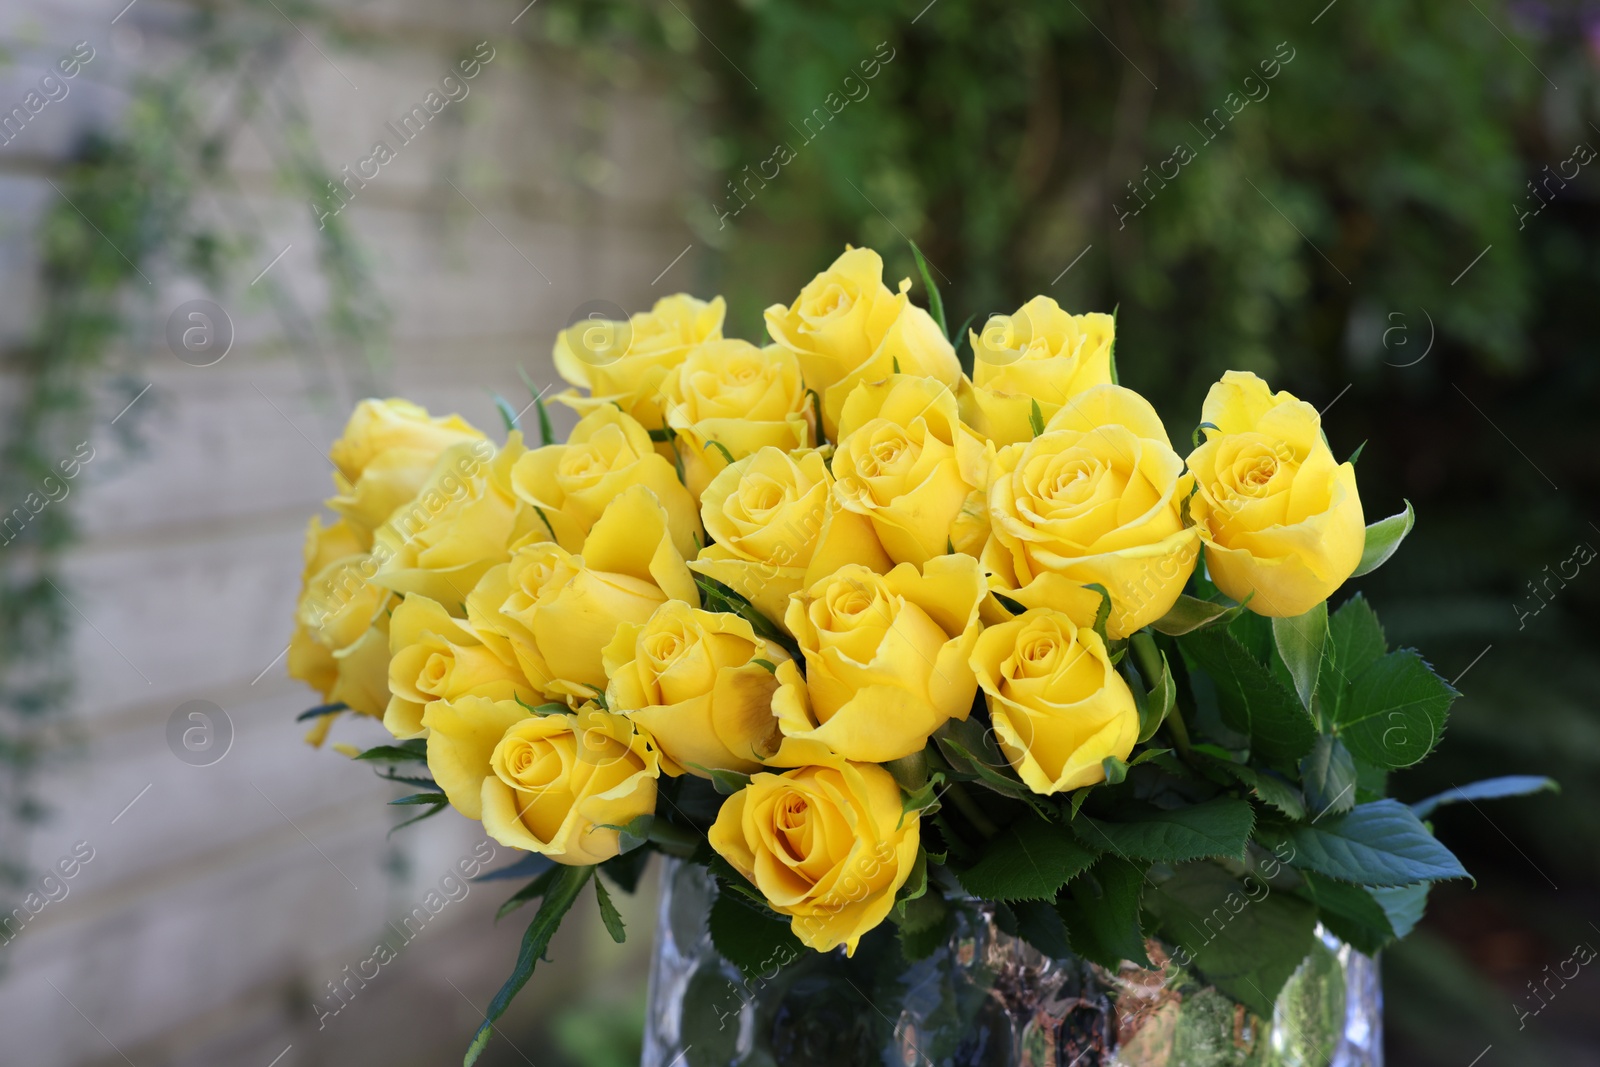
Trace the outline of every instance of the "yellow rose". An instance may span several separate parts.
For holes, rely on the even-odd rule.
[[[875,765],[836,760],[827,765],[804,766],[781,773],[754,774],[748,786],[726,798],[707,837],[712,847],[761,891],[774,911],[791,917],[791,929],[803,944],[823,953],[842,945],[852,955],[861,937],[882,922],[893,907],[895,895],[914,871],[920,840],[920,814],[902,812],[901,791],[890,773]]]
[[[745,341],[730,339],[703,343],[665,377],[662,392],[666,423],[675,433],[687,485],[694,498],[699,500],[709,481],[731,462],[770,446],[786,451],[808,447],[814,440],[806,388],[795,355],[773,344],[761,349]]]
[[[1129,687],[1113,667],[1104,642],[1091,627],[1076,625],[1066,613],[1048,608],[1035,608],[1013,619],[984,628],[970,659],[988,704],[997,743],[1025,784],[1034,792],[1048,795],[1104,781],[1103,761],[1107,756],[1126,760],[1137,741],[1140,725],[1137,707]]]
[[[397,738],[421,737],[424,706],[436,700],[450,700],[469,696],[537,702],[539,695],[510,658],[503,659],[483,644],[471,625],[454,618],[439,603],[412,593],[393,609],[390,619],[389,699],[383,725]]]
[[[407,401],[367,399],[355,406],[341,438],[333,443],[328,454],[337,467],[334,480],[339,493],[327,503],[356,527],[364,539],[361,550],[371,548],[371,532],[384,523],[396,509],[414,498],[433,469],[440,453],[450,446],[484,440],[484,435],[458,416],[430,417],[426,409]]]
[[[934,377],[953,389],[961,378],[960,365],[951,346],[929,314],[909,301],[910,279],[902,280],[898,294],[882,284],[883,260],[873,250],[848,248],[833,264],[804,287],[792,306],[775,305],[765,310],[765,322],[773,341],[797,355],[808,387],[818,392],[822,402],[825,433],[836,440],[836,426],[846,398],[858,382],[880,380],[895,372],[896,364],[902,374]]]
[[[1154,410],[1138,393],[1105,384],[1086,391],[1061,408],[1038,438],[998,450],[987,495],[992,534],[981,556],[994,588],[1027,607],[1056,607],[1067,611],[1080,626],[1093,623],[1102,598],[1086,585],[1100,584],[1113,601],[1106,632],[1113,639],[1125,637],[1168,612],[1180,594],[1198,555],[1198,532],[1184,525],[1182,506],[1190,484]]]
[[[1072,397],[1096,385],[1112,384],[1111,361],[1115,324],[1112,316],[1100,313],[1073,315],[1063,311],[1053,299],[1038,295],[1009,316],[992,315],[981,332],[969,333],[975,356],[971,387],[963,392],[963,415],[972,427],[998,445],[1029,441],[1033,436],[1030,423],[1033,403],[1037,400],[1043,419],[1048,420]]]
[[[839,422],[839,442],[832,464],[835,498],[844,509],[869,519],[891,560],[919,565],[952,550],[977,555],[987,535],[983,491],[993,450],[960,423],[956,398],[943,384],[931,378],[894,375],[883,381],[858,384],[843,405]]]
[[[360,541],[360,532],[343,518],[326,527],[314,517],[307,528],[302,594],[296,610],[296,626],[288,654],[288,673],[314,686],[328,703],[344,703],[358,713],[381,717],[388,700],[388,609],[392,595],[371,581],[379,565],[369,554],[354,550]],[[324,716],[307,737],[319,745],[332,719]]]
[[[659,390],[668,371],[680,363],[695,345],[721,339],[726,302],[719,296],[708,303],[681,293],[658,300],[651,311],[632,314],[625,323],[592,317],[577,323],[558,334],[553,353],[556,370],[566,381],[590,391],[589,398],[571,391],[556,398],[582,413],[615,404],[651,430],[664,426]]]
[[[893,566],[867,519],[842,509],[832,497],[833,478],[821,454],[813,450],[789,454],[768,446],[717,473],[701,496],[701,517],[710,540],[690,568],[726,585],[749,600],[763,614],[782,626],[790,595],[849,562],[858,563],[883,573]]]
[[[660,606],[646,623],[622,623],[603,656],[609,680],[606,703],[611,710],[627,714],[652,734],[675,775],[682,768],[707,778],[709,770],[723,769],[746,773],[760,769],[760,761],[778,747],[778,724],[771,707],[777,686],[776,666],[790,657],[776,644],[757,637],[748,621],[730,613],[702,611],[676,599]]]
[[[598,864],[621,853],[620,836],[615,828],[654,811],[660,761],[647,736],[627,718],[590,707],[573,714],[533,715],[515,702],[469,697],[451,702],[437,701],[427,708],[429,770],[459,812],[483,822],[486,831],[500,844],[541,853],[564,865]]]
[[[597,521],[584,543],[582,556],[575,556],[551,542],[532,542],[520,547],[507,564],[491,568],[467,601],[467,617],[486,644],[509,651],[527,679],[551,697],[578,704],[604,691],[607,681],[602,654],[615,637],[620,623],[645,623],[660,605],[672,598],[698,607],[698,590],[684,560],[673,543],[665,510],[647,488],[635,485],[618,495]]]
[[[1241,602],[1250,594],[1249,609],[1266,616],[1291,617],[1306,613],[1330,595],[1352,574],[1361,558],[1365,539],[1364,518],[1353,466],[1336,462],[1323,436],[1317,409],[1285,392],[1272,393],[1266,383],[1254,374],[1229,371],[1209,392],[1202,410],[1208,438],[1190,454],[1188,464],[1199,488],[1189,507],[1205,546],[1208,575],[1225,594]]]
[[[504,448],[495,454],[486,441],[453,446],[442,453],[426,484],[411,503],[398,509],[375,534],[373,556],[382,562],[373,581],[398,593],[417,593],[458,610],[472,588],[489,568],[509,558],[509,546],[533,531],[545,532],[535,512],[518,501],[511,489],[510,472],[525,450],[519,433],[512,432]]]
[[[685,557],[694,554],[699,527],[694,500],[679,479],[672,463],[657,453],[648,432],[639,422],[608,404],[581,418],[566,444],[552,444],[523,453],[511,471],[511,486],[518,497],[536,510],[541,517],[537,530],[574,552],[610,502],[625,489],[638,484],[647,487],[666,510],[675,543]]]
[[[806,659],[806,686],[811,707],[806,722],[781,722],[785,736],[818,741],[847,759],[884,762],[922,750],[929,736],[950,718],[966,719],[977,686],[968,658],[979,631],[978,613],[986,592],[982,572],[975,558],[959,554],[932,558],[921,568],[902,563],[883,576],[859,564],[848,564],[791,599],[786,620]]]

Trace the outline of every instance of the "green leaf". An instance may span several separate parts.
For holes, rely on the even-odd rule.
[[[564,868],[560,865],[552,864],[529,882],[520,890],[500,905],[495,916],[495,923],[530,900],[542,898],[560,875]]]
[[[1286,688],[1233,635],[1220,629],[1196,631],[1179,638],[1180,649],[1214,681],[1221,715],[1227,726],[1250,736],[1253,750],[1273,765],[1291,766],[1310,749],[1317,735],[1315,722],[1293,693]]]
[[[309,709],[297,715],[295,721],[300,722],[335,714],[348,709],[349,705],[342,702],[335,702],[320,705]]]
[[[1063,886],[1093,863],[1096,855],[1079,845],[1064,826],[1025,816],[987,844],[978,861],[966,871],[957,871],[957,877],[968,892],[982,898],[1004,900],[1052,900]]]
[[[1242,609],[1240,605],[1230,605],[1197,598],[1181,593],[1178,599],[1165,615],[1151,624],[1153,629],[1170,636],[1180,636],[1211,625],[1225,625],[1238,615]]]
[[[1421,882],[1470,877],[1455,856],[1429,833],[1411,809],[1395,800],[1387,799],[1356,806],[1350,813],[1288,828],[1284,835],[1294,849],[1290,864],[1342,881],[1369,886],[1400,886]]]
[[[1540,776],[1527,776],[1517,775],[1483,780],[1464,786],[1458,786],[1413,804],[1409,806],[1419,819],[1425,819],[1440,806],[1466,801],[1487,800],[1529,795],[1544,791],[1561,792],[1560,785],[1554,779]]]
[[[1215,856],[1242,857],[1254,823],[1254,815],[1249,802],[1238,798],[1223,796],[1195,805],[1171,809],[1148,809],[1132,812],[1117,822],[1094,819],[1080,814],[1071,824],[1082,842],[1098,850],[1106,850],[1127,858],[1173,863]]]
[[[825,443],[822,402],[819,393],[813,389],[808,389],[807,394],[811,397],[814,420],[814,427],[817,438],[815,445],[819,446]]]
[[[725,611],[739,616],[749,622],[756,634],[779,645],[798,661],[802,659],[798,646],[791,635],[779,628],[751,604],[749,600],[721,583],[696,573],[695,581],[703,599],[705,610]]]
[[[1291,819],[1298,821],[1306,818],[1307,812],[1306,802],[1298,788],[1271,772],[1219,759],[1216,765],[1247,787],[1255,797]]]
[[[1048,957],[1058,959],[1068,958],[1073,954],[1066,927],[1058,910],[1050,902],[1031,900],[1014,901],[1010,905],[1016,917],[1019,936]]]
[[[1045,424],[1040,406],[1037,400],[1032,399],[1029,417],[1029,424],[1034,438],[1043,433]]]
[[[1318,907],[1321,919],[1331,932],[1363,953],[1373,955],[1395,938],[1395,932],[1384,908],[1369,889],[1340,882],[1309,872],[1301,872],[1308,892]]]
[[[555,443],[556,439],[546,406],[543,399],[544,390],[537,389],[524,368],[519,364],[516,369],[521,380],[532,396],[538,416],[541,444],[546,446]]]
[[[1082,587],[1100,595],[1101,601],[1097,609],[1093,628],[1109,648],[1111,641],[1107,635],[1106,626],[1112,607],[1112,597],[1104,585],[1097,583],[1090,583]]]
[[[769,660],[761,658],[754,658],[749,661],[765,669],[770,673],[775,674],[777,668],[776,664]]]
[[[765,908],[740,894],[723,891],[718,894],[709,914],[709,929],[713,945],[720,954],[749,978],[785,965],[799,957],[804,948],[787,924]]]
[[[892,916],[898,916],[897,921],[906,922],[907,907],[926,897],[928,886],[928,856],[925,848],[919,846],[913,865],[912,871],[896,894]]]
[[[413,740],[394,745],[382,745],[367,749],[354,758],[358,760],[392,763],[415,762],[426,763],[426,749],[424,740]]]
[[[739,792],[748,786],[751,780],[751,775],[726,769],[705,767],[694,763],[683,763],[685,767],[698,772],[709,779],[718,794],[726,796]]]
[[[626,932],[623,920],[601,878],[597,877],[593,879],[602,922],[615,943],[621,944],[626,942]]]
[[[902,373],[899,364],[898,357],[892,357],[892,370],[893,374],[898,375]]]
[[[1405,501],[1405,510],[1366,527],[1363,552],[1352,577],[1360,577],[1378,568],[1392,556],[1414,525],[1414,511],[1409,501]]]
[[[1357,593],[1329,617],[1329,635],[1334,647],[1339,669],[1353,678],[1388,652],[1386,637],[1380,621],[1364,595]]]
[[[902,792],[902,823],[906,815],[914,813],[921,815],[931,815],[939,811],[942,805],[938,799],[945,779],[943,772],[936,772],[919,788]]]
[[[443,792],[422,792],[408,795],[387,802],[391,805],[425,805],[448,804],[448,797]]]
[[[1328,608],[1325,601],[1300,616],[1272,619],[1273,638],[1278,652],[1293,679],[1296,692],[1304,708],[1311,710],[1319,674],[1322,667],[1329,630]]]
[[[562,920],[593,873],[594,867],[576,866],[562,866],[535,916],[524,935],[512,972],[490,1003],[483,1022],[475,1034],[464,1056],[463,1067],[472,1067],[482,1053],[493,1031],[493,1024],[504,1012],[518,992],[525,986],[539,960],[544,954]]]
[[[1158,917],[1160,932],[1174,944],[1174,957],[1182,967],[1187,959],[1219,990],[1263,1017],[1271,1019],[1277,995],[1311,950],[1315,941],[1316,907],[1285,892],[1272,892],[1266,883],[1254,877],[1241,881],[1214,863],[1188,864],[1147,895],[1147,907]]]
[[[554,867],[554,861],[539,853],[522,853],[519,858],[510,864],[490,872],[479,875],[471,880],[476,883],[531,877],[542,874]]]
[[[558,543],[559,540],[548,517],[543,508],[537,505],[532,505],[533,509],[542,522],[549,536],[549,540],[553,543]]]
[[[1100,858],[1086,875],[1072,881],[1056,905],[1069,932],[1071,945],[1076,954],[1115,971],[1124,959],[1149,968],[1141,925],[1141,899],[1146,883],[1146,866],[1107,854]]]
[[[1200,422],[1192,433],[1191,438],[1193,447],[1198,448],[1204,439],[1203,436],[1203,431],[1207,429],[1215,430],[1219,433],[1221,433],[1220,427],[1213,423],[1209,422]]]
[[[570,713],[572,709],[564,703],[558,702],[548,702],[537,705],[530,705],[518,695],[513,694],[514,700],[521,706],[532,714],[541,716]]]
[[[1403,939],[1409,935],[1423,916],[1431,886],[1427,882],[1412,885],[1395,887],[1372,887],[1368,891],[1384,910],[1396,938]]]
[[[1368,441],[1364,440],[1351,454],[1346,461],[1353,466],[1357,463],[1366,446]]]
[[[1401,650],[1382,657],[1356,677],[1346,700],[1340,703],[1335,730],[1355,757],[1378,768],[1393,769],[1414,765],[1426,756],[1442,735],[1448,708],[1459,694],[1430,668],[1414,650]]]
[[[901,953],[907,962],[914,962],[926,958],[948,942],[951,930],[950,909],[940,894],[926,894],[907,905],[903,919],[898,925]]]
[[[996,768],[1011,769],[990,733],[975,716],[966,720],[950,719],[933,735],[940,751],[956,776],[976,781],[993,791],[1026,804],[1042,817],[1048,818],[1051,814],[1049,806],[1018,779],[1002,772]]]
[[[397,824],[389,830],[386,836],[391,836],[399,830],[439,814],[448,808],[448,801],[437,801],[425,811]]]
[[[627,854],[649,842],[653,843],[668,853],[682,857],[690,856],[697,846],[703,843],[703,834],[672,823],[665,817],[653,814],[643,814],[622,825],[610,824],[599,824],[597,828],[617,831],[619,835],[622,854]]]
[[[949,337],[942,298],[938,288],[931,276],[925,257],[915,242],[908,240],[923,282],[928,293],[929,313],[938,325],[942,336]]]
[[[1166,655],[1158,649],[1151,635],[1142,631],[1133,635],[1129,642],[1139,671],[1141,684],[1133,687],[1138,703],[1140,726],[1137,743],[1143,744],[1150,740],[1176,706],[1176,687]]]
[[[1348,750],[1337,738],[1326,735],[1319,735],[1310,753],[1301,761],[1300,768],[1306,803],[1315,820],[1327,814],[1341,814],[1352,809],[1356,800],[1357,776],[1354,761]]]
[[[497,393],[493,393],[492,398],[504,424],[507,433],[520,430],[519,418],[517,412],[505,398]]]
[[[722,442],[712,439],[707,441],[705,447],[708,448],[715,447],[722,454],[728,465],[731,465],[736,462],[729,449]]]

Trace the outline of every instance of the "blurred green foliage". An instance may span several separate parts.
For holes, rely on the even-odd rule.
[[[1424,0],[1402,5],[1244,0],[1109,3],[970,0],[756,0],[550,6],[541,27],[585,56],[589,69],[634,77],[633,61],[607,60],[641,44],[677,86],[693,155],[712,173],[707,194],[684,205],[700,240],[720,251],[700,289],[728,295],[731,332],[759,340],[763,306],[788,300],[848,242],[879,248],[894,279],[917,276],[906,241],[916,240],[935,266],[952,325],[1049,294],[1070,311],[1119,309],[1121,378],[1154,400],[1176,440],[1187,440],[1205,390],[1226,368],[1251,369],[1327,410],[1325,430],[1340,456],[1369,439],[1358,471],[1370,520],[1416,503],[1419,526],[1394,563],[1359,583],[1390,625],[1392,644],[1415,645],[1464,691],[1441,752],[1393,782],[1407,800],[1492,774],[1545,773],[1561,779],[1565,794],[1442,811],[1437,828],[1479,878],[1479,885],[1438,891],[1425,932],[1392,954],[1388,971],[1392,1054],[1400,1063],[1460,1065],[1494,1042],[1502,1063],[1575,1063],[1571,1050],[1596,1042],[1594,1025],[1551,1016],[1518,1029],[1513,998],[1596,922],[1600,862],[1600,567],[1552,580],[1579,541],[1600,547],[1595,293],[1600,282],[1600,165],[1577,162],[1599,146],[1600,7],[1578,3]]]

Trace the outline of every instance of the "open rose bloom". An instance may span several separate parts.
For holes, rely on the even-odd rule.
[[[1227,372],[1198,411],[1169,426],[1140,393],[1119,384],[1115,318],[1037,297],[952,340],[939,303],[914,304],[910,278],[888,285],[877,252],[850,248],[791,299],[765,309],[766,338],[725,337],[723,300],[674,295],[626,318],[581,317],[557,337],[552,357],[579,421],[566,439],[532,441],[510,425],[503,441],[402,400],[363,401],[334,449],[333,520],[313,519],[288,664],[323,696],[310,735],[412,784],[424,817],[451,808],[524,857],[518,902],[540,902],[517,969],[469,1052],[469,1064],[564,915],[591,879],[612,936],[625,932],[605,886],[630,892],[654,852],[706,866],[720,894],[709,919],[714,949],[750,975],[813,951],[926,956],[976,902],[1049,954],[1072,953],[1113,970],[1156,944],[1173,964],[1262,1019],[1323,930],[1368,954],[1410,931],[1432,882],[1466,874],[1414,811],[1382,796],[1386,772],[1419,762],[1440,738],[1453,692],[1414,650],[1391,650],[1372,608],[1346,584],[1388,560],[1412,524],[1411,510],[1367,526],[1353,459],[1339,460],[1315,408],[1247,373]],[[1252,942],[1196,943],[1194,931],[1231,900],[1249,900]],[[365,731],[365,753],[341,739]]]

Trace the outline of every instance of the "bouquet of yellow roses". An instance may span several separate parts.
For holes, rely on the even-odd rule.
[[[1185,457],[1148,401],[1117,383],[1114,316],[1068,313],[1044,296],[952,343],[932,280],[927,311],[885,284],[876,252],[851,248],[788,304],[766,310],[767,346],[722,336],[724,303],[675,295],[624,321],[583,320],[558,335],[553,357],[579,421],[563,442],[535,397],[541,444],[528,448],[508,403],[506,442],[399,400],[362,402],[335,446],[334,522],[311,521],[290,671],[324,693],[310,739],[320,744],[341,711],[380,719],[394,740],[358,754],[420,790],[395,802],[455,809],[525,857],[510,871],[531,879],[506,905],[541,901],[517,962],[465,1058],[471,1064],[577,896],[592,881],[612,936],[624,934],[603,879],[629,892],[655,850],[708,866],[722,890],[711,921],[716,948],[737,966],[757,969],[786,943],[847,952],[887,920],[908,959],[932,951],[956,899],[993,901],[1025,939],[1115,967],[1155,936],[1178,946],[1173,958],[1260,1013],[1309,951],[1316,923],[1370,954],[1415,924],[1430,882],[1466,875],[1417,811],[1384,797],[1386,772],[1419,762],[1439,740],[1454,692],[1414,650],[1390,651],[1375,613],[1358,594],[1330,614],[1328,598],[1390,557],[1412,525],[1412,509],[1367,526],[1353,464],[1332,454],[1315,408],[1247,373],[1229,372],[1210,390]],[[1184,950],[1190,923],[1254,877],[1274,886],[1272,939]],[[1460,796],[1503,795],[1521,781],[1472,786]]]

